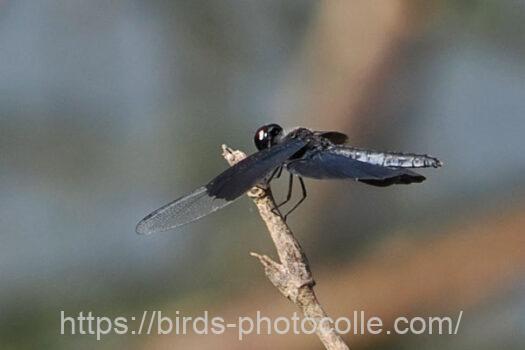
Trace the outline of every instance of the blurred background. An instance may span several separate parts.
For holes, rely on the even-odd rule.
[[[420,185],[379,188],[348,182],[307,181],[309,200],[288,219],[310,260],[320,301],[332,317],[347,316],[360,309],[388,321],[398,316],[456,315],[459,310],[465,310],[458,336],[350,336],[346,339],[352,349],[522,349],[525,343],[525,152],[525,1],[436,1],[382,0],[334,1],[200,1],[54,1],[2,0],[0,4],[0,263],[0,343],[2,349],[117,349],[267,349],[321,349],[316,336],[250,336],[238,343],[236,331],[220,336],[107,336],[98,343],[93,336],[60,336],[60,309],[72,316],[83,310],[106,316],[133,316],[149,310],[198,316],[205,310],[230,319],[260,311],[267,316],[291,315],[296,310],[267,280],[258,262],[247,254],[252,251],[274,255],[274,248],[252,203],[246,198],[200,221],[168,233],[145,237],[134,234],[135,223],[150,211],[209,181],[228,166],[219,154],[221,143],[253,153],[252,135],[260,125],[270,123],[346,132],[352,145],[377,149],[429,153],[443,159],[445,168],[423,172],[429,179]],[[286,179],[275,185],[277,197],[284,196]]]

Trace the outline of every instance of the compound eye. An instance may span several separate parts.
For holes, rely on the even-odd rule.
[[[259,128],[256,132],[254,139],[254,142],[258,150],[260,150],[265,149],[269,147],[270,138],[268,134],[268,129],[266,126]]]
[[[283,128],[276,124],[269,124],[259,128],[256,132],[254,139],[254,142],[258,150],[266,149],[276,144],[279,140],[283,133]]]

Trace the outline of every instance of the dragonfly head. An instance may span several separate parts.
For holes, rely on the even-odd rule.
[[[269,124],[259,128],[256,132],[254,138],[254,143],[258,150],[262,150],[270,147],[278,143],[281,139],[283,135],[283,131],[282,127],[276,124]]]

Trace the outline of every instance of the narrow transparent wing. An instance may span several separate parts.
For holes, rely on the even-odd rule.
[[[222,199],[218,199],[210,196],[205,187],[199,187],[195,191],[168,204],[154,211],[139,222],[136,228],[137,233],[145,235],[168,230],[196,220],[227,205],[232,202]]]
[[[208,185],[200,187],[191,193],[168,204],[150,214],[138,223],[136,230],[138,234],[150,234],[175,228],[199,219],[231,203],[254,186],[264,180],[267,175],[305,145],[301,140],[292,139],[286,142],[254,154],[226,170],[211,181]]]
[[[306,158],[291,161],[286,164],[287,169],[294,174],[305,177],[317,179],[351,179],[372,185],[379,186],[386,186],[394,184],[401,184],[418,183],[424,181],[425,177],[412,171],[407,169],[387,167],[363,162],[344,155],[332,153],[327,151],[315,151]]]

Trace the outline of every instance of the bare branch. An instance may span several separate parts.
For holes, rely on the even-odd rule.
[[[258,259],[263,266],[266,275],[273,285],[286,297],[301,309],[305,317],[313,320],[317,335],[326,348],[337,350],[349,349],[340,336],[335,331],[333,325],[317,299],[313,289],[315,282],[312,276],[307,258],[292,232],[278,211],[269,186],[259,186],[251,189],[247,194],[254,201],[275,245],[279,258],[279,264],[267,256],[255,253],[249,253]],[[246,155],[241,151],[231,149],[223,144],[223,156],[231,166],[244,159]]]

